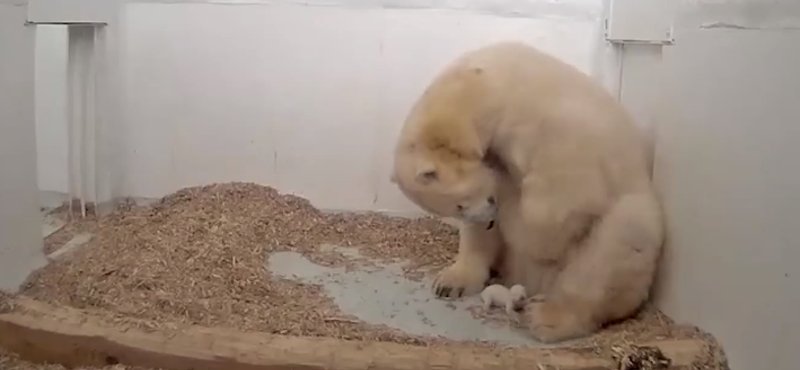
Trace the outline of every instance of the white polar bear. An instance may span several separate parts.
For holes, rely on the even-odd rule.
[[[663,214],[649,175],[645,138],[624,108],[599,84],[577,69],[534,48],[518,42],[500,42],[463,54],[435,78],[408,114],[397,144],[392,179],[409,199],[431,213],[461,220],[459,251],[454,263],[438,275],[433,286],[437,295],[451,297],[477,294],[482,290],[493,266],[499,269],[505,285],[522,284],[529,294],[545,297],[525,307],[532,335],[541,341],[554,342],[592,334],[605,323],[631,316],[648,298],[664,238]]]

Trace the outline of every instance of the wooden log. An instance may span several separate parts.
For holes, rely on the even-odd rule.
[[[587,350],[571,349],[533,349],[529,348],[497,349],[458,346],[448,347],[423,347],[381,342],[349,341],[329,338],[295,337],[191,326],[172,332],[148,332],[136,329],[123,330],[84,311],[72,308],[52,305],[17,296],[11,303],[14,309],[0,315],[0,346],[19,355],[24,360],[39,363],[56,363],[71,367],[117,364],[175,370],[385,370],[457,369],[462,370],[550,370],[617,370],[618,365],[609,359],[597,357]],[[703,354],[703,343],[693,340],[668,340],[648,344],[659,348],[672,362],[671,369],[685,368]]]

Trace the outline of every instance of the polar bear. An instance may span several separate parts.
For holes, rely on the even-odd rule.
[[[645,138],[627,111],[601,86],[581,71],[531,46],[517,42],[500,42],[464,53],[436,76],[409,112],[395,148],[392,180],[407,197],[429,213],[461,220],[459,250],[454,262],[437,276],[432,287],[438,297],[458,297],[480,293],[493,268],[499,269],[505,285],[522,284],[530,295],[544,297],[526,305],[525,313],[531,334],[542,342],[556,342],[590,335],[608,322],[629,318],[648,298],[664,239],[664,223],[662,209],[651,182]]]

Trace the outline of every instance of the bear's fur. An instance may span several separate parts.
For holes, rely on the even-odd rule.
[[[634,313],[648,298],[664,238],[663,214],[651,183],[644,137],[627,112],[602,86],[576,68],[523,43],[500,42],[464,54],[442,71],[429,85],[408,115],[396,147],[392,179],[406,196],[428,212],[461,220],[459,252],[454,262],[437,276],[433,288],[438,296],[451,297],[477,294],[482,290],[492,268],[498,268],[505,285],[523,284],[530,295],[545,297],[525,307],[531,335],[544,342],[554,342],[589,335],[608,322],[623,319]]]

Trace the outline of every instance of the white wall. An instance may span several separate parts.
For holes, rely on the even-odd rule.
[[[0,0],[0,88],[0,238],[0,291],[16,291],[29,273],[45,264],[41,235],[41,216],[38,209],[38,195],[36,187],[36,151],[33,78],[34,38],[33,29],[25,26],[25,1]]]
[[[798,168],[800,133],[800,19],[800,3],[737,1],[721,2],[702,1],[686,4],[679,19],[675,45],[664,49],[665,90],[663,115],[659,123],[655,173],[668,215],[669,236],[657,300],[663,310],[677,320],[696,324],[715,335],[724,347],[733,370],[797,370],[797,363],[793,355],[800,341],[800,251],[799,246],[800,174]]]
[[[60,25],[41,25],[36,27],[35,65],[36,127],[37,151],[40,157],[38,161],[38,183],[41,190],[48,192],[66,193],[68,181],[67,160],[68,149],[67,136],[67,100],[66,96],[67,88],[67,39],[66,26]]]
[[[119,44],[123,74],[121,104],[115,135],[119,140],[111,156],[120,175],[115,195],[154,198],[187,186],[229,181],[254,181],[307,197],[320,208],[343,210],[380,210],[398,213],[418,212],[389,181],[390,157],[396,135],[412,102],[438,70],[461,52],[496,40],[517,39],[533,43],[590,72],[602,5],[602,0],[581,0],[558,3],[542,0],[502,2],[443,2],[438,10],[412,3],[352,1],[334,6],[298,6],[287,1],[274,3],[132,3],[125,6],[121,19]],[[66,182],[62,176],[62,145],[39,145],[42,189],[66,192]],[[62,125],[58,116],[39,119],[40,143],[64,142],[66,133],[52,128]],[[44,72],[61,67],[38,67],[37,84],[49,85],[56,76]],[[60,98],[38,95],[39,111],[47,104],[54,104]],[[40,53],[63,53],[55,48],[40,47]],[[44,38],[50,36],[40,32],[40,45],[57,41]]]

